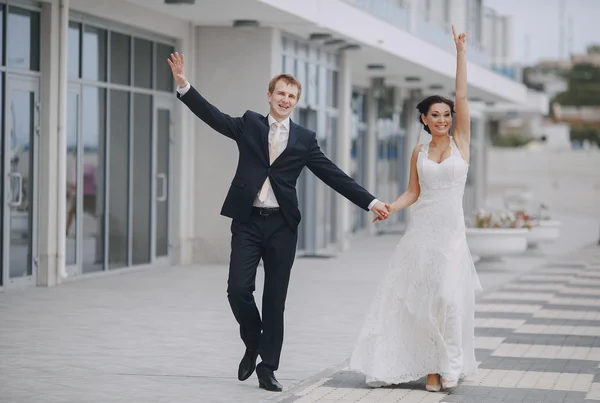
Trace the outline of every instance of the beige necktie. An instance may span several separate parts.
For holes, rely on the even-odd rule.
[[[272,164],[276,158],[278,150],[280,138],[280,133],[281,123],[275,122],[276,129],[274,135],[273,135],[269,149],[270,164]],[[260,202],[264,202],[266,199],[268,191],[270,184],[269,178],[267,177],[262,187],[258,198]]]

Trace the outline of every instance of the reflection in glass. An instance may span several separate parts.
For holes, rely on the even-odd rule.
[[[68,74],[69,78],[80,78],[80,24],[72,22],[70,22],[68,32]]]
[[[7,36],[11,39],[7,41],[7,56],[6,61],[7,65],[11,67],[35,71],[39,71],[40,53],[40,19],[39,12],[12,7],[9,8],[7,27]]]
[[[67,123],[66,132],[67,150],[66,154],[67,158],[67,200],[66,223],[66,237],[65,264],[72,265],[76,263],[77,215],[77,187],[78,181],[77,174],[77,169],[78,117],[79,119],[78,97],[78,93],[69,92],[67,100]]]
[[[82,77],[87,80],[106,82],[107,54],[107,31],[102,29],[88,26],[85,26],[83,33],[82,60]]]
[[[0,178],[0,203],[3,203],[0,207],[0,286],[3,286],[4,272],[4,243],[3,239],[4,235],[4,216],[5,208],[4,204],[5,200],[3,192],[3,174]],[[4,138],[4,130],[0,130],[0,171],[4,171],[5,167],[5,161],[3,152],[5,143]],[[0,71],[0,94],[4,93],[3,83],[4,85],[4,73]],[[4,107],[3,96],[0,96],[0,116],[3,115]],[[2,23],[0,19],[0,28],[2,27]],[[4,10],[1,6],[0,10]],[[1,11],[0,16],[2,16]],[[2,36],[0,32],[0,37]]]
[[[104,205],[105,183],[104,179],[105,167],[106,110],[106,90],[101,88],[85,86],[82,93],[82,171],[83,183],[82,196],[83,200],[82,211],[82,223],[81,244],[83,272],[87,273],[103,270],[104,260],[104,240],[105,228],[104,224],[105,210]]]
[[[169,199],[168,200],[169,190],[168,182],[169,174],[170,125],[170,110],[159,109],[157,116],[156,173],[157,171],[156,184],[157,188],[156,195],[156,257],[168,256],[168,251]]]
[[[111,73],[110,81],[115,84],[130,85],[131,47],[131,37],[117,32],[112,31],[110,34],[110,75]]]
[[[334,70],[328,69],[327,74],[327,106],[337,108],[338,106],[338,71]]]
[[[156,46],[156,69],[155,67],[156,75],[156,89],[162,91],[166,91],[170,92],[174,91],[172,74],[170,73],[170,69],[168,65],[167,60],[170,56],[170,54],[174,52],[174,47],[157,43]]]
[[[151,256],[151,204],[152,158],[152,95],[134,94],[134,101],[133,158],[133,177],[132,184],[133,188],[132,231],[133,235],[132,244],[132,264],[138,264],[149,263]]]
[[[9,276],[13,278],[27,276],[32,274],[31,260],[31,210],[33,183],[31,167],[33,149],[31,143],[34,127],[34,110],[35,95],[32,91],[12,90],[10,94],[10,110],[8,134],[9,158],[9,170],[6,182],[10,212],[7,218],[9,229]]]
[[[109,155],[109,178],[107,182],[109,190],[108,211],[108,268],[120,268],[128,265],[128,230],[129,224],[128,220],[129,164],[129,118],[130,112],[128,91],[110,90]]]
[[[4,65],[4,18],[5,8],[3,4],[0,4],[0,64]],[[0,286],[2,283],[2,279],[1,274],[2,272],[0,267]],[[1,247],[0,250],[0,262],[2,262],[1,257]],[[1,239],[1,234],[0,236],[0,241]],[[1,246],[3,244],[1,243],[0,243]],[[1,158],[0,161],[2,161]],[[1,155],[1,150],[0,153]]]
[[[135,38],[134,43],[134,85],[137,87],[148,88],[148,89],[152,88],[153,60],[152,49],[153,45],[150,41],[138,38]]]

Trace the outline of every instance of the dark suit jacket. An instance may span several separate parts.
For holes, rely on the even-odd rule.
[[[236,141],[239,152],[239,158],[236,172],[221,210],[222,215],[243,221],[250,219],[253,204],[265,180],[268,176],[282,213],[287,223],[296,231],[301,218],[296,191],[296,182],[305,165],[318,177],[336,191],[360,207],[368,211],[368,206],[375,198],[341,170],[323,154],[318,145],[315,133],[290,121],[288,146],[270,166],[268,147],[269,126],[267,117],[249,110],[241,117],[232,117],[223,113],[201,96],[195,88],[191,87],[183,96],[176,95],[197,116],[216,131]]]

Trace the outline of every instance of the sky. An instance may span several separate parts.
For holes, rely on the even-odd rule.
[[[513,46],[512,55],[515,61],[519,61],[525,65],[531,65],[542,59],[557,59],[560,55],[560,28],[559,20],[561,0],[484,0],[484,5],[493,8],[501,15],[513,15],[513,26],[514,30],[512,40]],[[572,18],[572,40],[571,53],[585,53],[587,46],[591,44],[600,44],[600,0],[564,0],[564,27],[565,37],[568,38],[568,17]],[[563,59],[568,57],[568,40],[565,38]]]

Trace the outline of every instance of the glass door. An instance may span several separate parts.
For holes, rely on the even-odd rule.
[[[81,260],[81,251],[82,205],[81,201],[82,197],[80,183],[80,159],[81,151],[79,150],[80,114],[81,99],[79,86],[71,86],[68,91],[67,100],[66,153],[66,215],[65,230],[66,234],[65,251],[65,262],[67,273],[69,277],[80,274]]]
[[[154,151],[153,160],[153,221],[152,241],[154,262],[168,264],[170,252],[170,176],[172,125],[173,101],[172,97],[166,98],[155,96],[154,111],[154,123],[153,147]]]
[[[37,168],[37,140],[39,133],[39,79],[14,76],[9,74],[6,81],[5,116],[4,127],[2,172],[4,173],[2,180],[3,231],[2,244],[2,285],[36,284],[37,246],[36,242],[37,226],[37,196],[36,178]]]

